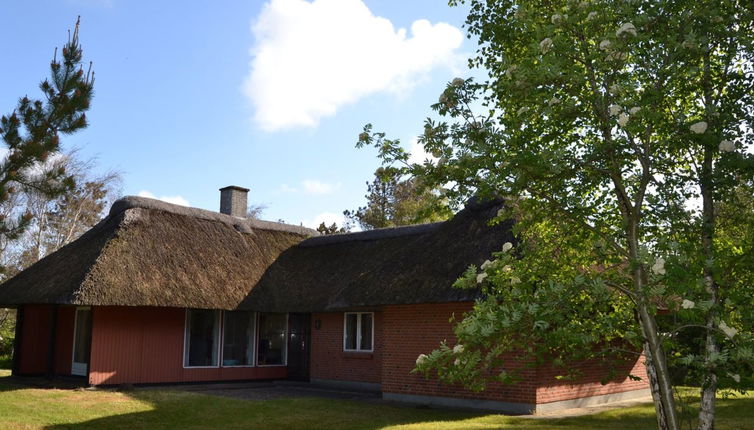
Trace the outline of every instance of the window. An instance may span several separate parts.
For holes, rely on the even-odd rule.
[[[344,313],[344,351],[358,351],[369,352],[373,351],[373,313]]]
[[[219,367],[254,366],[256,353],[256,365],[287,365],[287,314],[271,313],[260,313],[240,311],[219,311],[191,309],[186,311],[184,351],[184,367]]]
[[[252,312],[236,311],[224,311],[223,332],[223,345],[222,366],[252,366],[254,358],[255,332],[256,326],[256,314]]]
[[[287,356],[287,314],[267,313],[259,313],[259,329],[257,360],[257,364],[261,366],[268,365],[285,365]]]
[[[186,311],[186,323],[184,357],[184,367],[214,367],[218,365],[220,317],[220,311],[191,309]]]

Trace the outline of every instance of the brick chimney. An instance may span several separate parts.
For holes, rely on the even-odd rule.
[[[247,196],[249,189],[237,186],[228,186],[220,189],[221,194],[220,201],[220,211],[221,213],[237,217],[246,218],[248,209],[247,204]]]

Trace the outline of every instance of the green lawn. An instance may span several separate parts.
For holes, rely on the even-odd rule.
[[[498,429],[624,429],[629,430],[650,429],[654,427],[653,409],[650,405],[614,410],[590,416],[558,419],[531,419],[453,411],[371,404],[362,402],[322,399],[284,399],[252,402],[177,391],[137,391],[124,393],[104,390],[62,389],[42,389],[16,385],[8,376],[8,372],[0,370],[0,428],[5,429],[272,429]],[[734,399],[720,400],[718,429],[754,429],[754,394]]]

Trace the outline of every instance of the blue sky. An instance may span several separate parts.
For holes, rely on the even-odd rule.
[[[458,76],[470,76],[465,60],[475,49],[462,28],[466,10],[448,7],[443,0],[371,0],[170,1],[83,0],[31,1],[11,0],[0,4],[0,40],[4,40],[4,65],[0,88],[0,113],[10,112],[21,95],[38,96],[37,84],[46,76],[54,46],[61,46],[77,15],[81,15],[81,40],[86,60],[93,60],[96,79],[89,129],[64,139],[65,148],[78,147],[83,157],[96,157],[98,169],[123,172],[123,193],[151,195],[212,210],[219,208],[219,188],[230,184],[251,188],[250,202],[268,206],[262,218],[314,225],[323,219],[332,221],[344,211],[365,204],[366,183],[378,165],[374,150],[353,148],[359,132],[366,122],[407,144],[422,130],[422,122],[447,82]]]

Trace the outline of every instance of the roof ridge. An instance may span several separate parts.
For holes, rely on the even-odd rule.
[[[321,236],[312,237],[301,242],[298,246],[306,247],[310,247],[341,243],[359,241],[364,241],[400,237],[421,234],[436,230],[439,226],[446,222],[444,221],[430,223],[409,225],[405,226],[389,227],[369,230],[356,232],[343,233]]]
[[[178,205],[151,198],[135,196],[126,196],[114,202],[109,212],[108,218],[130,209],[138,208],[145,209],[157,210],[179,215],[223,223],[231,225],[240,232],[245,233],[252,233],[254,229],[268,230],[289,232],[306,236],[314,236],[319,235],[317,231],[306,227],[287,224],[276,222],[242,218],[211,211],[209,210]]]
[[[305,247],[311,247],[350,242],[375,240],[421,234],[433,231],[437,229],[442,225],[452,221],[463,214],[482,211],[502,203],[503,199],[499,197],[483,198],[479,196],[473,196],[466,203],[465,207],[446,220],[430,223],[408,225],[404,226],[388,227],[356,232],[340,233],[336,234],[312,237],[301,242],[298,246]]]

